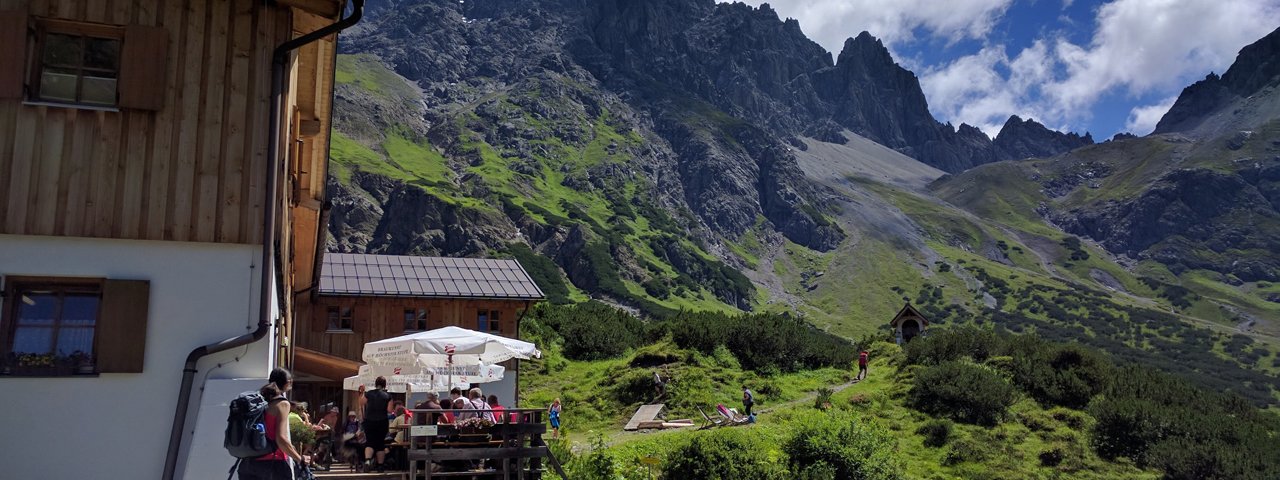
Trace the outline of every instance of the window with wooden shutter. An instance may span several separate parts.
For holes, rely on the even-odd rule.
[[[99,321],[99,339],[98,370],[102,373],[139,373],[143,372],[149,303],[149,282],[141,280],[106,280],[103,285],[101,317]]]
[[[25,11],[0,11],[0,99],[23,99],[26,73],[29,26],[28,18]]]
[[[149,300],[149,285],[148,281],[55,277],[8,277],[6,281],[6,299],[4,311],[2,353],[3,374],[53,376],[102,373],[140,373],[143,369]]]
[[[120,27],[55,19],[39,18],[36,23],[36,47],[31,63],[28,93],[30,101],[80,106],[110,108],[117,106],[121,50],[124,29]]]
[[[152,26],[130,25],[125,30],[119,75],[119,107],[124,108],[151,110],[160,110],[164,105],[164,88],[157,88],[165,84],[168,58],[169,34],[165,28]]]

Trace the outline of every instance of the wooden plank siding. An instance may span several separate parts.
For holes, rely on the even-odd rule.
[[[354,297],[320,296],[313,303],[297,302],[299,323],[294,338],[298,347],[359,361],[364,343],[404,335],[404,309],[428,309],[428,329],[456,326],[473,330],[477,328],[476,315],[478,310],[500,311],[501,335],[513,338],[517,336],[517,320],[526,306],[526,301],[411,298],[399,297]],[[329,306],[354,307],[356,327],[350,332],[326,332]]]
[[[250,244],[260,243],[270,101],[272,49],[286,40],[337,20],[296,9],[255,0],[0,0],[0,11],[25,11],[32,22],[49,19],[164,28],[169,40],[163,84],[149,86],[152,93],[163,97],[159,110],[123,109],[118,111],[85,109],[28,103],[20,99],[0,99],[0,233]],[[281,142],[288,157],[281,169],[281,240],[292,237],[291,207],[300,203],[316,215],[322,202],[336,39],[331,36],[296,53],[291,72],[310,75],[307,79],[291,78]],[[297,258],[314,255],[315,221],[297,236],[310,238]],[[318,134],[299,136],[294,127],[299,121],[322,123]]]

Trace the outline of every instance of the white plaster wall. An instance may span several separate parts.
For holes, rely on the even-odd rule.
[[[103,374],[96,377],[48,378],[0,378],[0,389],[6,399],[0,413],[0,461],[7,479],[127,479],[161,477],[185,358],[192,348],[249,332],[256,326],[260,246],[0,235],[0,275],[92,276],[150,281],[149,315],[146,333],[144,371],[139,374]],[[190,471],[189,480],[224,477],[232,459],[221,448],[222,424],[193,431],[198,419],[211,415],[225,422],[225,390],[216,379],[241,378],[264,379],[270,367],[273,335],[260,342],[204,358],[200,363],[178,473],[184,472],[184,462],[195,468],[214,463],[222,465],[211,471]],[[190,456],[210,461],[182,462],[195,434],[200,437],[199,448]],[[202,398],[199,389],[202,385],[219,385]],[[224,407],[220,412],[204,411],[220,402]],[[216,436],[216,451],[209,446],[209,436]]]

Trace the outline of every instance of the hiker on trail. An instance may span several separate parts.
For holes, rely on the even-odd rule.
[[[754,404],[754,396],[752,392],[744,384],[742,388],[743,392],[743,397],[742,397],[744,408],[744,415],[748,416],[748,417],[752,415],[751,409]]]
[[[267,438],[274,441],[277,448],[272,453],[250,460],[240,462],[237,469],[238,477],[243,480],[290,480],[294,478],[294,468],[290,461],[305,464],[310,463],[310,458],[301,454],[291,442],[288,419],[290,403],[283,394],[292,387],[292,376],[285,370],[278,368],[271,373],[271,381],[260,389],[260,395],[269,401],[263,424],[265,428]],[[284,386],[283,390],[278,386],[281,382]]]
[[[562,409],[561,400],[556,397],[548,409],[549,420],[553,430],[553,438],[559,438],[560,420],[560,414]]]
[[[654,370],[654,385],[656,396],[656,398],[662,398],[665,394],[665,389],[666,381],[663,379],[658,370]]]
[[[390,394],[386,390],[386,379],[380,376],[375,379],[375,389],[366,392],[361,385],[359,401],[364,413],[362,426],[365,433],[365,460],[370,461],[376,460],[376,464],[367,465],[366,470],[376,467],[379,473],[385,472],[385,447],[387,434],[389,430],[389,421],[388,414],[393,412]]]
[[[858,360],[859,372],[856,378],[859,381],[864,380],[868,372],[868,352],[864,350],[860,352]]]

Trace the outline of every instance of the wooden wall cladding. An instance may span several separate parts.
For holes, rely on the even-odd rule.
[[[24,103],[20,98],[0,101],[0,233],[260,244],[272,49],[292,35],[293,14],[287,8],[267,7],[257,0],[0,0],[0,11],[25,11],[28,18],[51,18],[134,27],[151,32],[150,38],[162,38],[157,29],[167,30],[168,48],[150,49],[165,55],[165,79],[149,89],[159,110],[128,108],[106,111]],[[135,101],[140,93],[132,90],[127,95]]]

